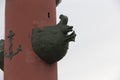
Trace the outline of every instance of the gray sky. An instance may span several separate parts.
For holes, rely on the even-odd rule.
[[[58,80],[120,80],[120,1],[118,0],[63,0],[61,4],[57,7],[57,21],[59,21],[58,17],[61,14],[67,15],[69,18],[69,25],[73,25],[75,30],[77,34],[76,42],[74,43],[70,43],[68,52],[66,56],[59,62],[58,63]],[[4,38],[4,0],[0,0],[0,38]],[[3,74],[4,73],[0,72],[0,80],[4,79],[2,78]]]

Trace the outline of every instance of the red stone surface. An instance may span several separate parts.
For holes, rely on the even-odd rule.
[[[6,57],[4,59],[4,80],[57,80],[57,63],[50,65],[45,63],[45,62],[38,58],[38,57],[34,52],[32,48],[31,42],[31,38],[32,28],[36,27],[36,25],[38,25],[37,27],[41,28],[46,25],[55,25],[56,21],[56,10],[55,0],[6,0],[6,4],[5,21],[5,52],[9,53],[9,40],[7,37],[8,34],[11,29],[15,34],[13,41],[13,50],[14,52],[20,43],[22,46],[22,51],[18,54],[12,58],[12,60]]]

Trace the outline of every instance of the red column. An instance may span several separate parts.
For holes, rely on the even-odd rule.
[[[11,59],[7,57],[4,58],[4,80],[57,80],[57,65],[56,63],[51,65],[47,64],[38,57],[34,52],[32,48],[31,41],[32,28],[36,27],[37,24],[38,26],[37,27],[41,28],[46,25],[55,25],[56,21],[56,7],[55,0],[6,0],[6,4],[5,21],[5,52],[6,52],[8,56],[10,52],[9,50],[10,48],[10,44],[11,44],[8,37],[6,36],[10,33],[8,32],[11,31],[15,33],[15,34],[13,38],[12,43],[13,44],[11,49],[12,49],[14,53],[18,47],[18,45],[21,45],[22,51],[21,51],[16,55],[11,58],[13,59]]]

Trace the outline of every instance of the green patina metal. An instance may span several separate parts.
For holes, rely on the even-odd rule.
[[[47,63],[50,64],[52,64],[58,61],[63,58],[66,54],[68,49],[69,43],[71,41],[75,41],[76,34],[74,30],[73,32],[73,26],[71,26],[67,25],[68,21],[68,17],[63,15],[60,15],[60,21],[57,25],[53,26],[45,26],[42,30],[38,28],[33,28],[32,33],[31,40],[33,49],[36,54],[43,60]],[[14,53],[12,49],[13,45],[12,41],[14,36],[15,36],[15,33],[11,32],[13,31],[10,31],[8,36],[10,45],[9,46],[9,53],[5,53],[4,55],[4,40],[0,40],[0,67],[3,71],[4,69],[4,56],[9,58],[10,59],[11,59],[21,51],[21,46],[20,44],[15,52]],[[71,34],[67,34],[70,32],[71,32]]]
[[[58,6],[61,1],[62,0],[56,0],[56,6]]]
[[[11,59],[16,55],[22,50],[21,45],[19,45],[15,52],[14,52],[12,48],[13,48],[13,41],[12,43],[13,39],[14,35],[15,37],[15,33],[12,31],[10,31],[7,37],[9,38],[9,44],[10,42],[9,48],[9,52],[4,54],[4,56],[9,58],[10,59]]]
[[[4,69],[4,40],[2,40],[4,39],[0,40],[0,67],[3,71]]]
[[[49,64],[51,64],[58,61],[64,57],[68,49],[69,43],[71,41],[75,41],[75,37],[76,37],[75,31],[72,30],[73,26],[69,26],[67,25],[68,21],[68,17],[63,15],[60,15],[60,21],[57,25],[53,26],[46,26],[42,28],[44,29],[34,28],[33,27],[31,40],[32,42],[32,46],[35,53],[43,60]],[[72,32],[71,34],[67,34],[70,32]]]
[[[4,40],[2,40],[4,39],[0,40],[0,67],[3,71],[4,69],[4,56],[10,59],[11,59],[16,55],[22,50],[21,46],[20,44],[15,52],[13,52],[12,46],[13,48],[13,43],[12,42],[13,38],[15,35],[16,34],[12,32],[14,31],[10,31],[7,37],[9,38],[9,44],[10,42],[9,49],[9,53],[5,53],[4,55],[5,50],[4,52]]]

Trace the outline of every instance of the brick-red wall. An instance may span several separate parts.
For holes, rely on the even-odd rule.
[[[22,46],[22,50],[20,53],[13,57],[13,58],[11,61],[9,58],[5,57],[4,60],[4,80],[57,80],[57,63],[50,65],[46,64],[45,62],[38,58],[38,57],[34,52],[32,49],[31,42],[31,38],[32,28],[37,27],[34,25],[39,25],[40,29],[41,28],[46,25],[55,25],[56,23],[56,7],[55,0],[6,0],[6,4],[5,21],[5,52],[10,52],[8,51],[9,47],[9,40],[7,37],[8,34],[11,29],[15,34],[13,42],[13,50],[14,52],[20,43]],[[49,16],[48,18],[48,14],[50,14]]]

